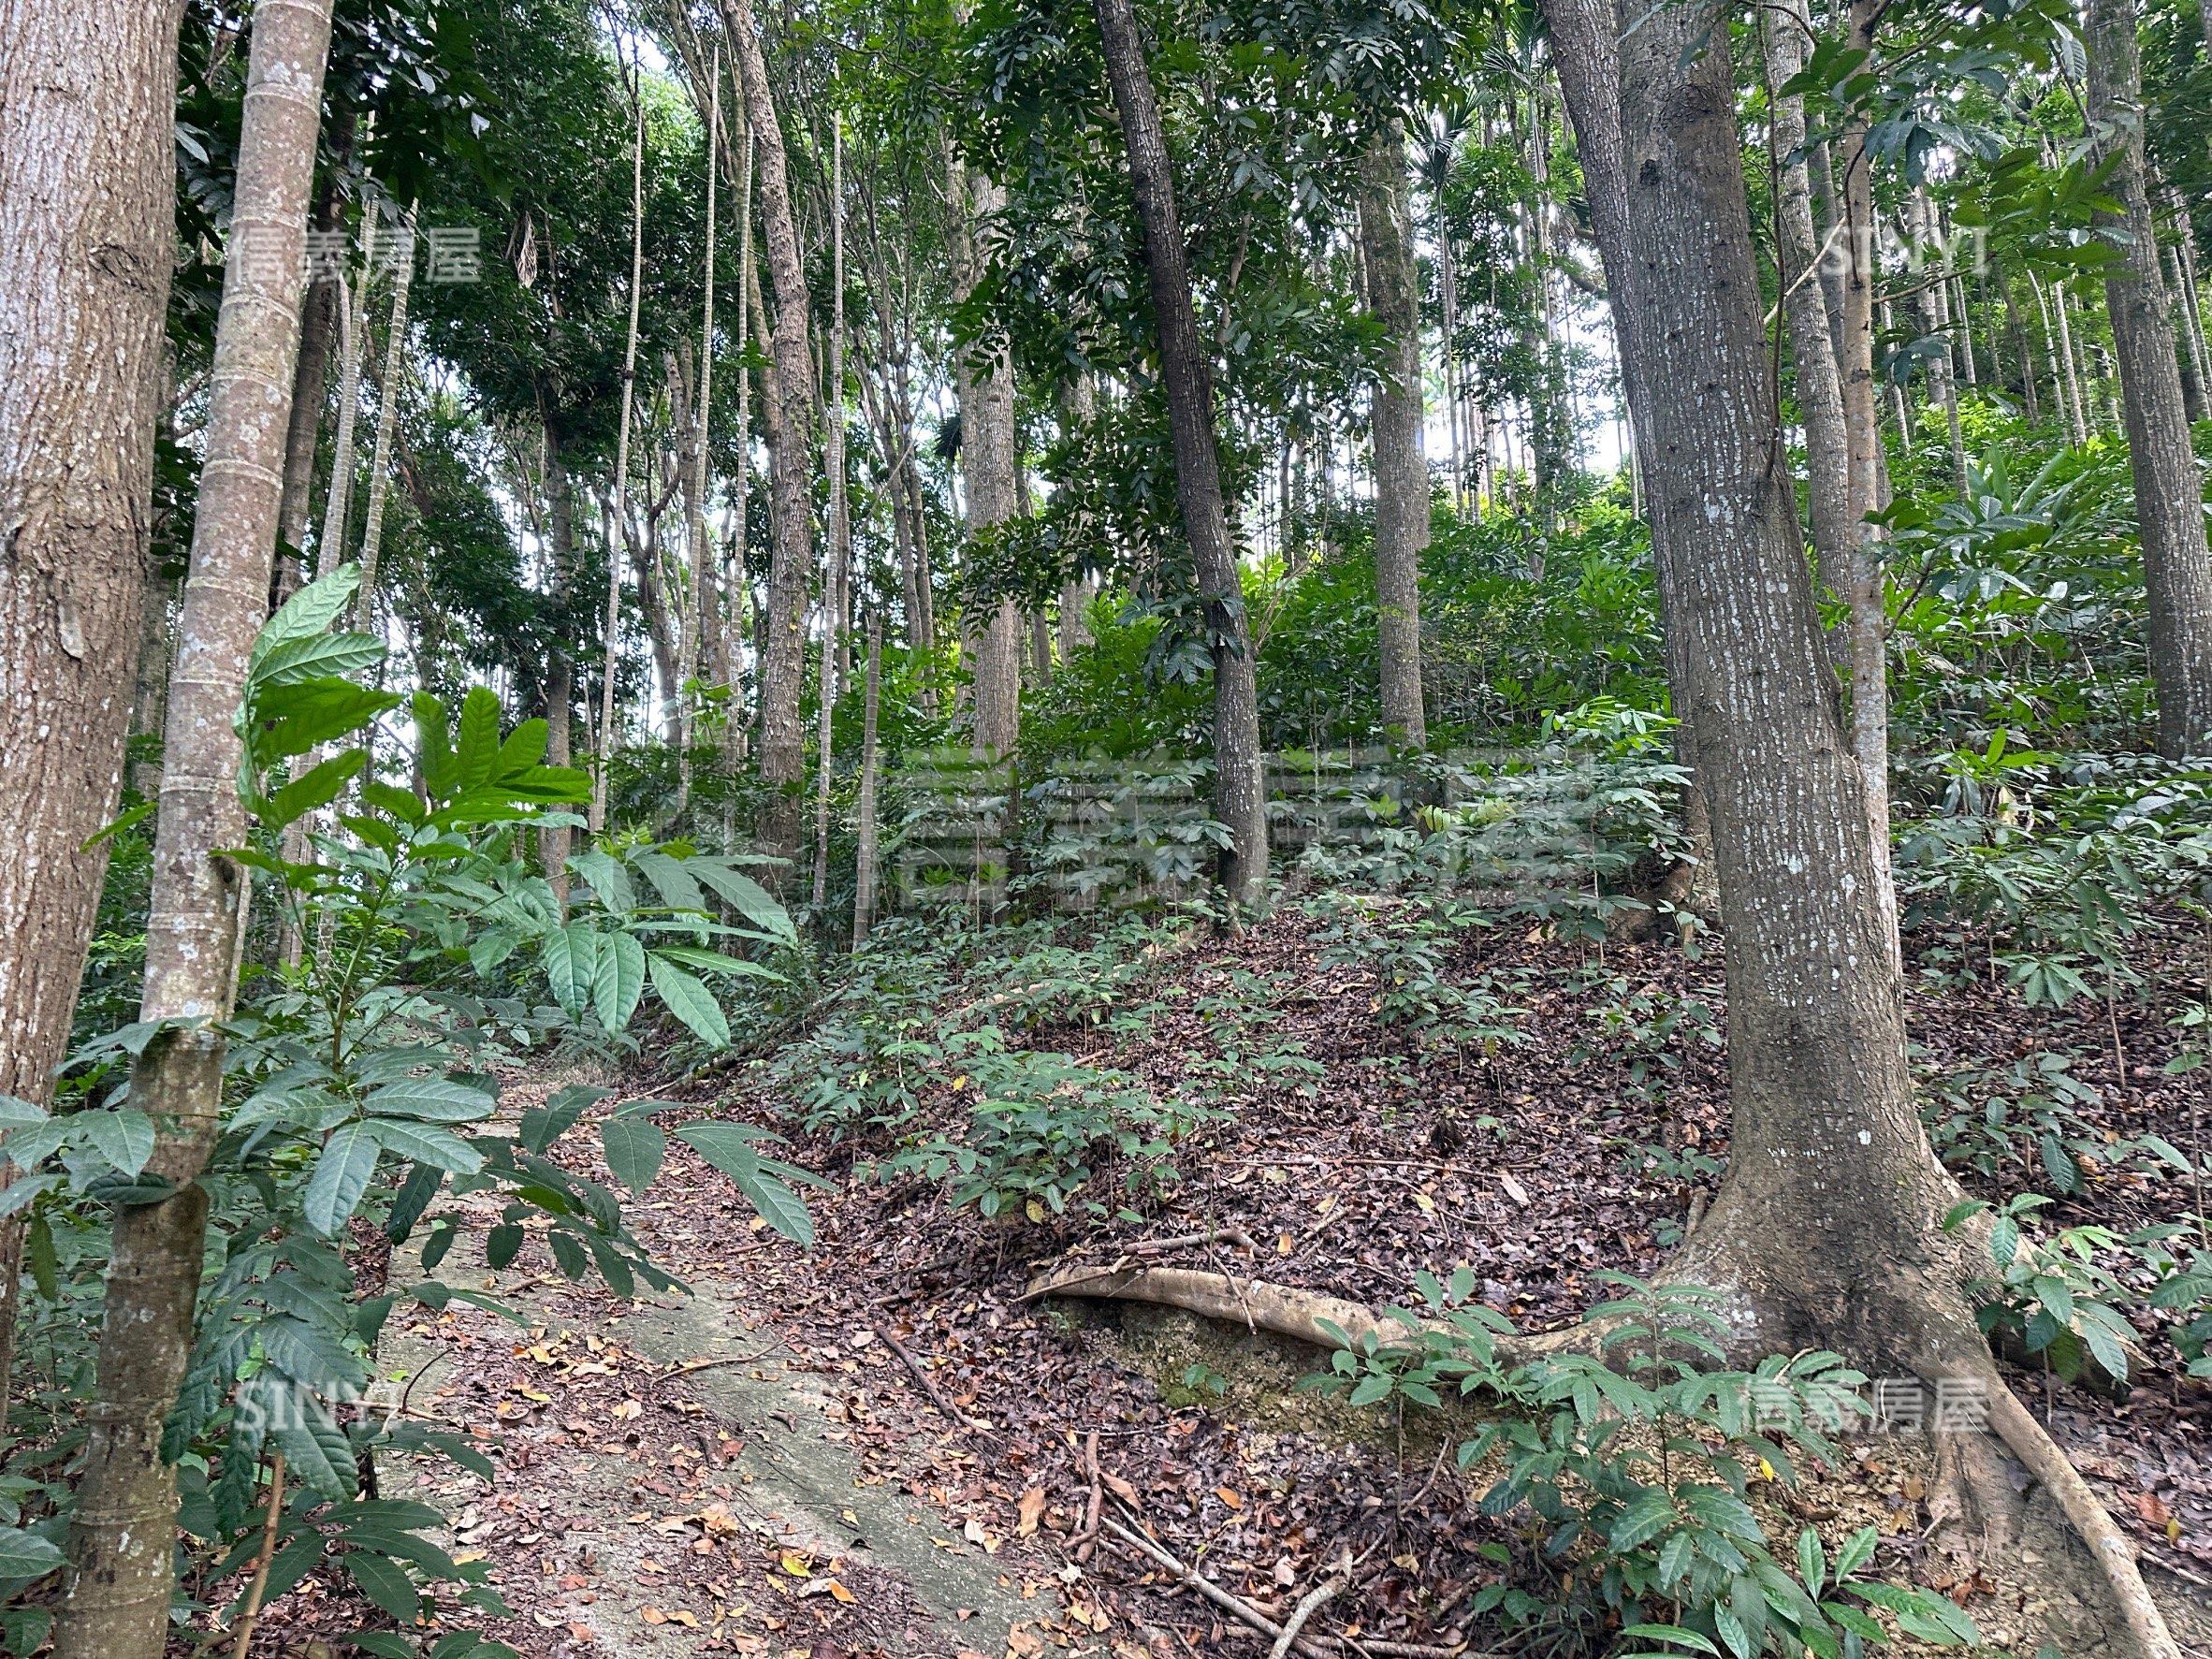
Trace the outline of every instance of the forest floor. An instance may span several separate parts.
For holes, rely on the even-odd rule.
[[[853,1143],[799,1135],[786,1152],[836,1186],[808,1196],[820,1236],[807,1252],[764,1230],[731,1184],[680,1143],[630,1217],[649,1252],[694,1292],[632,1304],[561,1279],[530,1248],[506,1273],[444,1276],[490,1288],[526,1311],[526,1329],[468,1305],[395,1316],[381,1360],[410,1377],[409,1408],[477,1431],[500,1464],[492,1484],[457,1474],[438,1483],[460,1550],[484,1558],[514,1617],[482,1626],[526,1655],[749,1653],[812,1659],[1268,1652],[1271,1645],[1090,1518],[1136,1527],[1257,1611],[1279,1619],[1349,1550],[1361,1566],[1306,1628],[1336,1651],[1449,1651],[1477,1631],[1463,1603],[1497,1571],[1481,1548],[1519,1535],[1481,1514],[1434,1421],[1392,1420],[1293,1387],[1320,1362],[1313,1351],[1158,1308],[1026,1300],[1039,1270],[1194,1232],[1244,1236],[1157,1258],[1380,1303],[1405,1300],[1414,1273],[1471,1266],[1481,1299],[1532,1330],[1567,1323],[1606,1292],[1597,1273],[1656,1270],[1727,1150],[1720,959],[1657,945],[1582,946],[1495,930],[1466,937],[1454,968],[1507,983],[1528,1042],[1484,1055],[1421,1050],[1378,1019],[1373,972],[1324,966],[1310,923],[1289,913],[1235,940],[1200,939],[1156,965],[1152,1018],[1140,1032],[1048,1021],[1023,1040],[1172,1085],[1198,1064],[1236,1075],[1243,1104],[1206,1120],[1173,1157],[1183,1179],[1131,1220],[952,1212],[936,1186],[879,1180]],[[2177,1375],[2171,1343],[2147,1334],[2150,1361],[2122,1403],[2026,1372],[2012,1378],[2136,1542],[2187,1645],[2212,1579],[2212,1386]],[[2169,1078],[2170,1011],[2096,1002],[2028,1011],[2001,986],[1918,988],[1909,1016],[1925,1075],[1956,1081],[2064,1055],[2090,1133],[2112,1142],[2151,1131],[2187,1146],[2212,1073]],[[1953,1594],[2001,1643],[2035,1618],[2033,1558],[1966,1566],[1936,1545],[1928,1441],[1872,1433],[1846,1440],[1841,1466],[1757,1494],[1771,1518],[1838,1534],[1877,1523],[1885,1574]],[[2128,1230],[2189,1209],[2182,1188],[2138,1170],[2096,1170],[2054,1216]],[[272,1612],[283,1650],[367,1622],[345,1597],[312,1582]],[[625,1088],[764,1123],[784,1116],[775,1099],[628,1079]],[[2138,963],[2167,999],[2203,995],[2203,964]],[[1318,1073],[1250,1066],[1255,1024],[1318,1066]],[[1985,1197],[2045,1183],[2016,1168],[1965,1179]],[[563,1080],[531,1077],[509,1091],[516,1111]],[[593,1139],[564,1142],[601,1179]]]

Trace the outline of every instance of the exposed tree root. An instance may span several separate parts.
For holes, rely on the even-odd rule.
[[[1402,1341],[1407,1333],[1404,1323],[1347,1300],[1260,1280],[1177,1268],[1094,1269],[1064,1269],[1032,1282],[1026,1294],[1140,1302],[1169,1306],[1330,1349],[1342,1346],[1328,1329],[1332,1326],[1354,1343]],[[2180,1650],[2143,1580],[2132,1547],[2063,1452],[1990,1367],[1983,1368],[1989,1390],[1989,1428],[2051,1493],[2093,1558],[2144,1659],[2180,1659]],[[1517,1359],[1588,1344],[1594,1333],[1585,1326],[1516,1342],[1508,1352]]]
[[[2143,1581],[2132,1547],[2064,1453],[2009,1389],[1992,1375],[1988,1422],[1995,1433],[2051,1494],[2089,1550],[2111,1590],[2131,1632],[2147,1659],[2179,1659],[2180,1650]]]

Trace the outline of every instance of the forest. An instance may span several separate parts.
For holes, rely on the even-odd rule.
[[[1817,1659],[2212,1656],[2212,0],[0,0],[0,1652],[69,1659]]]

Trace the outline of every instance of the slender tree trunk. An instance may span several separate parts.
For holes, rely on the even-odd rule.
[[[721,69],[719,49],[713,62],[706,147],[706,223],[702,289],[702,320],[695,417],[686,434],[689,454],[685,466],[685,536],[690,583],[688,616],[679,677],[677,731],[679,782],[674,821],[679,822],[689,808],[692,783],[692,733],[691,682],[699,675],[702,658],[715,654],[707,640],[715,614],[706,526],[713,373],[717,213],[720,156]]]
[[[770,454],[774,547],[765,619],[765,648],[761,676],[761,776],[767,797],[758,833],[764,851],[787,860],[796,853],[806,765],[799,709],[805,649],[804,630],[807,590],[814,561],[808,456],[813,401],[809,308],[793,211],[784,144],[750,0],[721,0],[721,10],[739,72],[757,152],[759,209],[776,303],[768,400],[777,405]]]
[[[1232,837],[1220,874],[1232,903],[1254,906],[1264,897],[1268,866],[1264,763],[1259,745],[1255,658],[1220,476],[1211,373],[1196,321],[1188,267],[1160,115],[1131,0],[1095,0],[1107,67],[1120,118],[1140,222],[1176,469],[1179,502],[1213,640],[1215,811]]]
[[[2001,269],[1998,273],[1998,284],[2007,333],[2011,340],[2014,353],[2019,363],[2026,419],[2031,429],[2041,426],[2042,416],[2040,394],[2032,350],[2019,311],[2009,274]]]
[[[357,463],[356,437],[362,357],[367,347],[367,300],[371,272],[374,264],[379,210],[373,198],[363,214],[362,234],[363,269],[351,293],[342,288],[336,298],[341,359],[338,414],[334,436],[333,457],[323,523],[317,542],[316,574],[328,575],[343,561]]]
[[[861,780],[859,788],[855,894],[852,941],[855,951],[864,943],[874,923],[878,880],[878,804],[880,770],[879,733],[881,645],[880,615],[871,613],[868,619],[866,672],[864,706]]]
[[[413,269],[414,222],[411,215],[407,225],[396,228],[400,255],[394,272],[394,289],[380,393],[360,559],[361,581],[354,600],[353,618],[355,627],[375,632],[374,616],[384,520],[388,495],[392,447],[398,405],[406,367],[406,342]]]
[[[0,743],[10,775],[0,803],[0,1091],[44,1104],[65,1051],[108,861],[108,844],[83,845],[113,808],[122,777],[134,653],[145,624],[154,444],[165,358],[165,321],[173,254],[173,112],[181,0],[96,0],[65,8],[36,0],[0,0]],[[21,1213],[0,1224],[0,1404],[9,1393],[23,1236]]]
[[[970,541],[984,542],[1019,515],[1013,371],[1009,348],[1001,340],[982,348],[963,347],[955,370],[960,413],[960,455]],[[979,756],[1009,757],[1018,745],[1022,620],[1014,600],[971,590],[965,622],[973,651],[974,745]],[[1003,205],[1003,196],[995,184],[949,160],[954,284],[964,301],[982,276],[973,237],[977,226]]]
[[[2107,229],[2125,229],[2122,255],[2106,275],[2107,308],[2117,354],[2148,595],[2150,662],[2159,704],[2158,748],[2169,760],[2212,752],[2212,554],[2207,551],[2204,478],[2193,454],[2176,359],[2174,317],[2162,277],[2144,152],[2144,110],[2134,0],[2089,0],[2086,11],[2090,131],[2108,135],[2100,158],[2115,162],[2105,188],[2122,204],[2123,212],[2099,216]]]
[[[1373,392],[1372,426],[1376,489],[1375,551],[1382,723],[1395,739],[1417,750],[1426,746],[1420,616],[1420,560],[1431,535],[1429,477],[1421,445],[1424,423],[1418,267],[1415,259],[1402,127],[1394,120],[1367,142],[1360,160],[1359,219],[1370,308],[1386,334],[1386,367]]]
[[[574,485],[567,469],[563,448],[550,419],[542,425],[548,538],[554,601],[564,612],[574,589],[575,553]],[[547,665],[545,715],[548,723],[546,764],[566,768],[573,761],[573,711],[575,690],[575,655],[564,642],[557,646]],[[574,831],[564,824],[538,831],[540,856],[543,869],[565,910],[568,880],[565,869]]]
[[[643,166],[645,121],[641,89],[633,89],[635,102],[632,215],[633,255],[612,505],[613,530],[607,544],[609,577],[604,621],[601,698],[589,827],[594,835],[605,828],[613,756],[617,745],[616,693],[618,662],[621,582],[620,545],[629,538],[628,487],[643,270]]]
[[[725,730],[725,766],[734,773],[746,757],[749,721],[741,692],[740,662],[749,633],[752,604],[749,565],[749,519],[751,494],[751,372],[742,367],[737,373],[737,468],[731,542],[730,599],[725,624],[729,632],[724,650],[731,668],[730,701]],[[741,352],[750,342],[751,291],[757,284],[757,269],[752,252],[752,189],[755,149],[749,121],[741,123],[740,194],[737,211],[740,226],[738,312],[735,334]],[[757,684],[761,665],[756,656],[754,670]]]
[[[1843,176],[1839,192],[1845,211],[1839,250],[1844,309],[1840,334],[1843,346],[1839,370],[1849,463],[1846,577],[1848,673],[1851,748],[1865,781],[1862,797],[1876,853],[1873,865],[1874,892],[1888,920],[1888,955],[1898,958],[1893,872],[1888,851],[1888,716],[1885,584],[1870,517],[1889,504],[1873,357],[1878,276],[1877,241],[1868,128],[1862,114],[1855,112],[1842,136]],[[1872,57],[1885,0],[1849,0],[1850,44]]]
[[[1809,505],[1816,568],[1822,587],[1841,598],[1851,590],[1850,544],[1854,535],[1850,489],[1851,450],[1825,286],[1818,276],[1821,252],[1814,223],[1802,96],[1781,91],[1802,70],[1810,51],[1811,23],[1803,0],[1785,0],[1780,7],[1760,14],[1772,107],[1772,145],[1781,168],[1777,182],[1777,244],[1797,403],[1805,432]]]
[[[828,383],[825,391],[825,467],[829,482],[827,569],[823,588],[823,633],[818,684],[819,718],[813,901],[818,913],[826,902],[833,774],[834,710],[851,672],[848,630],[851,548],[846,475],[845,333],[843,234],[842,117],[833,117],[830,226],[833,290],[827,351]]]
[[[2197,339],[2185,305],[2176,303],[2173,311],[2182,400],[2186,419],[2192,424],[2212,417],[2205,400],[2205,373]],[[2176,244],[2171,254],[2172,294],[2177,301],[2189,292],[2190,286],[2184,267],[2181,245]],[[2185,223],[2183,238],[2188,234]]]
[[[1929,392],[1945,415],[1954,488],[1963,496],[1967,487],[1966,457],[1957,392],[1956,357],[1957,348],[1952,338],[1948,291],[1947,253],[1939,240],[1937,215],[1924,186],[1914,190],[1907,202],[1914,240],[1922,263],[1934,262],[1938,275],[1923,278],[1922,311],[1924,329],[1943,342],[1943,351],[1928,360]]]
[[[68,1573],[54,1640],[58,1659],[150,1659],[163,1652],[168,1628],[177,1492],[160,1443],[189,1358],[209,1199],[197,1179],[220,1130],[225,1021],[231,1008],[245,889],[242,868],[220,853],[245,841],[236,726],[252,644],[264,618],[278,526],[288,408],[296,371],[306,226],[330,25],[330,0],[263,0],[255,16],[229,240],[234,254],[225,274],[198,504],[171,694],[141,1018],[163,1026],[134,1065],[129,1094],[161,1130],[148,1171],[177,1184],[171,1197],[116,1210],[88,1435],[68,1535]]]

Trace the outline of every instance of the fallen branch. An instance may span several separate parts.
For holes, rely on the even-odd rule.
[[[1101,1521],[1104,1529],[1115,1537],[1130,1545],[1176,1576],[1179,1582],[1194,1590],[1242,1623],[1281,1642],[1285,1629],[1249,1604],[1186,1564],[1155,1541],[1108,1517]],[[1332,1646],[1326,1648],[1293,1632],[1288,1644],[1311,1659],[1329,1659],[1342,1650]],[[1278,1655],[1287,1650],[1278,1646]]]
[[[1074,1541],[1073,1555],[1079,1564],[1087,1562],[1095,1549],[1096,1535],[1099,1528],[1102,1507],[1102,1474],[1099,1460],[1099,1433],[1094,1429],[1087,1433],[1084,1443],[1084,1465],[1089,1479],[1086,1511],[1081,1530]]]
[[[875,1332],[910,1374],[937,1410],[949,1421],[961,1428],[979,1433],[990,1433],[988,1427],[960,1410],[943,1392],[922,1361],[883,1326],[878,1326]]]
[[[1348,1561],[1325,1578],[1301,1599],[1284,1623],[1269,1659],[1286,1659],[1305,1623],[1319,1608],[1342,1591],[1349,1581],[1349,1565]]]

